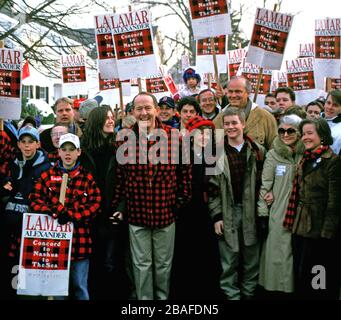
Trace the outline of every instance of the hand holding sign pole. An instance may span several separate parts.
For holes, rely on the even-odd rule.
[[[60,190],[59,201],[63,206],[65,202],[65,197],[67,185],[68,179],[68,174],[66,173],[64,173],[62,177],[61,189]]]

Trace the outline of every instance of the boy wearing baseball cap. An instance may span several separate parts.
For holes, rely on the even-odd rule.
[[[158,105],[158,109],[157,107],[159,117],[163,123],[170,126],[174,128],[178,128],[179,126],[179,122],[176,116],[175,115],[175,104],[174,99],[168,96],[164,96],[159,100]]]
[[[17,155],[15,159],[4,163],[0,166],[1,178],[1,188],[0,192],[1,196],[0,237],[1,246],[0,247],[0,255],[1,267],[1,276],[9,277],[9,272],[13,266],[19,264],[19,247],[22,224],[23,213],[30,212],[29,207],[30,203],[29,196],[42,172],[48,169],[50,165],[47,155],[44,151],[40,149],[40,140],[38,130],[30,126],[25,126],[19,129],[17,146],[20,151]],[[10,288],[10,279],[6,278],[8,294],[14,294]],[[8,269],[3,272],[2,267]]]
[[[74,229],[72,243],[71,263],[70,278],[75,300],[89,300],[88,286],[89,258],[92,251],[92,240],[90,234],[90,229],[91,221],[99,210],[101,200],[100,191],[95,182],[93,176],[80,165],[78,158],[81,153],[79,137],[68,132],[60,137],[58,151],[60,158],[50,170],[43,172],[30,197],[32,209],[36,212],[48,214],[57,219],[60,224],[65,224],[70,221],[74,223]],[[65,196],[64,204],[58,201],[61,190],[62,177],[64,173],[68,173],[68,181]]]

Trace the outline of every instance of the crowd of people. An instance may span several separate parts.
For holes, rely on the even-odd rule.
[[[140,92],[125,108],[125,114],[118,119],[110,106],[101,104],[100,99],[90,99],[81,103],[76,116],[73,101],[66,97],[58,99],[53,107],[56,117],[54,126],[39,133],[34,120],[27,118],[18,130],[11,121],[5,121],[0,142],[1,211],[0,218],[1,292],[3,299],[20,299],[12,285],[13,267],[18,265],[23,212],[46,213],[63,225],[71,221],[74,225],[72,247],[69,296],[54,299],[96,300],[111,299],[163,300],[168,299],[219,299],[236,300],[269,299],[340,299],[341,266],[339,260],[341,228],[341,202],[338,197],[341,193],[341,90],[333,90],[304,106],[295,105],[295,93],[290,87],[282,87],[265,97],[264,105],[260,106],[251,100],[251,86],[248,80],[239,76],[232,77],[221,89],[201,89],[200,76],[193,68],[187,68],[183,76],[186,86],[177,102],[167,95],[158,101],[150,92]],[[63,172],[68,174],[68,184],[63,204],[59,199]],[[324,273],[316,274],[315,266],[323,267]]]

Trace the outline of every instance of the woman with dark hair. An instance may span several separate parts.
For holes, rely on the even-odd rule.
[[[178,218],[176,224],[176,233],[171,286],[172,290],[171,298],[183,300],[190,299],[214,299],[219,298],[219,283],[220,267],[218,247],[213,230],[213,225],[208,212],[208,182],[210,178],[210,174],[207,169],[214,165],[214,131],[215,127],[212,121],[204,119],[199,116],[194,116],[186,125],[191,140],[190,147],[190,154],[192,166],[192,198],[189,204],[178,212]],[[190,140],[184,138],[183,143]]]
[[[122,273],[124,269],[124,245],[121,243],[124,226],[118,216],[112,221],[112,213],[110,209],[113,188],[115,181],[114,175],[116,164],[115,154],[113,145],[114,137],[115,118],[110,106],[101,106],[92,110],[89,114],[81,141],[82,152],[81,159],[81,163],[85,167],[92,173],[97,184],[101,192],[102,199],[101,204],[101,211],[98,215],[93,227],[94,251],[93,258],[90,265],[89,288],[93,299],[112,299],[118,297],[119,283],[122,279]]]
[[[340,273],[341,267],[336,257],[340,250],[340,228],[341,206],[340,196],[341,188],[341,159],[331,150],[330,146],[333,142],[330,129],[326,121],[322,118],[313,120],[303,120],[300,125],[301,140],[306,148],[302,159],[299,163],[283,224],[285,228],[291,230],[293,234],[293,248],[295,287],[299,298],[312,299],[337,299],[340,286]]]

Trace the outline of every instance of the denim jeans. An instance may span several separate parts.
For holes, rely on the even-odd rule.
[[[89,262],[89,259],[84,259],[82,260],[74,261],[71,263],[70,274],[70,284],[72,287],[74,294],[75,301],[76,300],[89,300],[88,285]],[[53,298],[55,299],[53,300],[64,300],[68,297],[62,296],[58,296]]]

